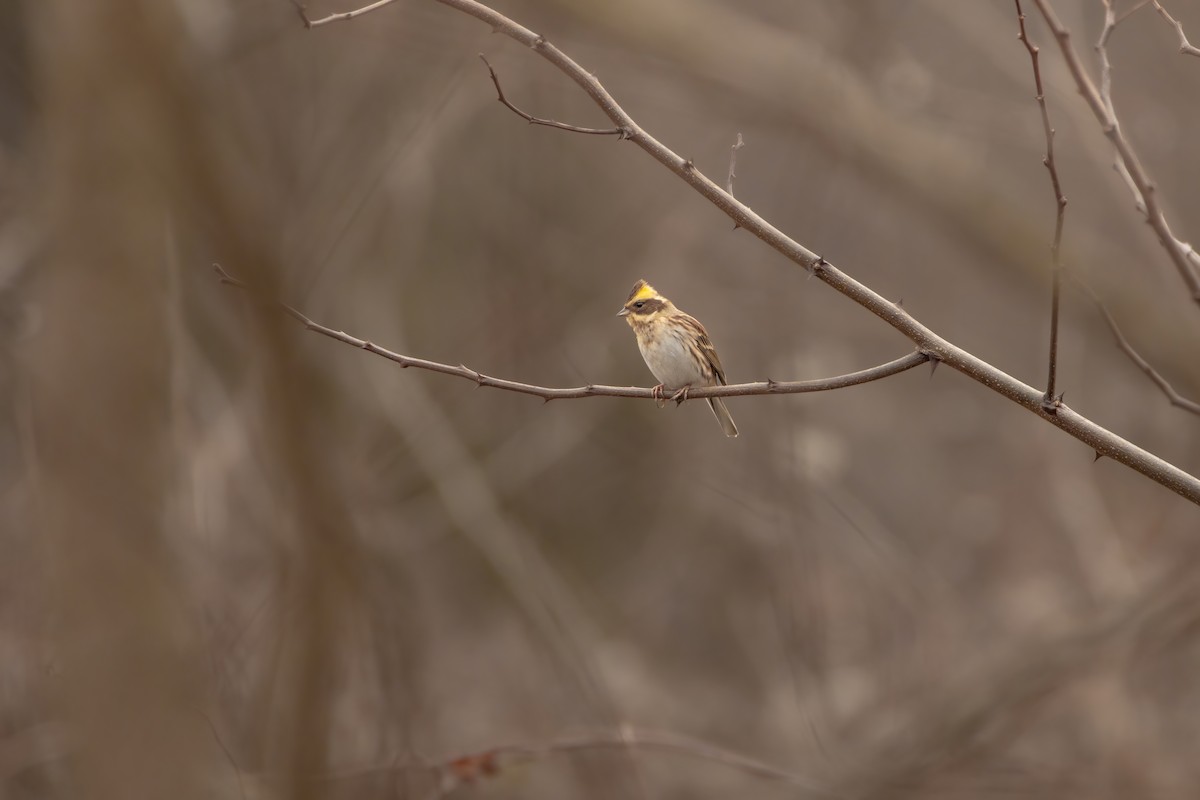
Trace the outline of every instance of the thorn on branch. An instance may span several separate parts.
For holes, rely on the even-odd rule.
[[[1096,450],[1094,453],[1093,463],[1097,462],[1104,457],[1100,451]]]

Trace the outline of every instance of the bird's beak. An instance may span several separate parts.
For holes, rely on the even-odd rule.
[[[629,312],[628,308],[623,308],[615,315],[619,317],[628,316]]]

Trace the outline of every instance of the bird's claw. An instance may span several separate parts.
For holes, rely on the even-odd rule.
[[[665,406],[665,400],[664,393],[665,385],[661,383],[652,388],[652,396],[655,400],[658,407],[661,408]]]

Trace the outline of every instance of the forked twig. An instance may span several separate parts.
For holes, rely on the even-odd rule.
[[[627,138],[627,132],[620,128],[608,128],[602,129],[583,127],[536,117],[523,111],[508,100],[502,88],[495,71],[484,55],[480,52],[479,57],[487,67],[498,96],[497,100],[510,110],[531,124],[556,128],[582,134],[597,135],[613,135],[623,138]]]
[[[1175,237],[1171,230],[1155,194],[1155,186],[1140,162],[1131,144],[1122,132],[1111,98],[1111,70],[1108,60],[1107,43],[1117,23],[1111,0],[1103,0],[1105,7],[1105,24],[1096,46],[1102,64],[1101,89],[1097,88],[1087,73],[1071,42],[1071,34],[1058,17],[1050,0],[1034,0],[1054,35],[1067,66],[1079,90],[1116,151],[1118,170],[1125,178],[1135,199],[1135,204],[1155,232],[1195,302],[1200,303],[1200,257],[1191,245]]]

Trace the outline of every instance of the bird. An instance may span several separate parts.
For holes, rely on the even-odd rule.
[[[638,280],[617,316],[624,317],[634,333],[644,361],[660,384],[653,389],[660,406],[665,405],[664,390],[669,388],[675,391],[670,398],[681,404],[686,399],[689,388],[727,385],[726,377],[715,349],[703,325],[693,317],[679,309],[644,280]],[[710,397],[707,401],[727,437],[738,437],[738,430],[722,398]]]

